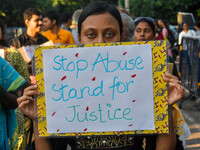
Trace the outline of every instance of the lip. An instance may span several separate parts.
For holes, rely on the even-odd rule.
[[[139,39],[139,41],[146,41],[146,39]]]

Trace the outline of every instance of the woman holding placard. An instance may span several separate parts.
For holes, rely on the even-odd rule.
[[[86,6],[80,16],[78,24],[78,35],[79,43],[82,44],[104,43],[113,42],[121,42],[121,36],[123,29],[122,21],[120,14],[116,8],[107,4],[106,2],[93,2]],[[113,135],[107,136],[102,137],[98,136],[94,137],[81,137],[78,139],[74,138],[74,139],[71,138],[73,145],[71,143],[72,149],[123,149],[121,150],[128,149],[142,149],[142,137],[135,137],[127,135],[128,136],[118,136]],[[34,107],[34,100],[30,95],[38,95],[41,93],[37,91],[37,86],[31,86],[24,90],[24,95],[20,98],[18,100],[19,107],[26,115],[30,117],[34,120],[36,120],[36,110]],[[171,89],[169,103],[171,105],[183,97],[183,91],[182,87],[179,83],[179,80],[175,77],[171,75],[167,74],[164,79],[166,81],[170,83]],[[40,147],[42,149],[46,149],[51,147],[46,139],[38,139],[36,142],[36,147]],[[92,141],[97,141],[96,144],[89,142]],[[91,147],[90,143],[91,144],[96,145],[95,147]]]

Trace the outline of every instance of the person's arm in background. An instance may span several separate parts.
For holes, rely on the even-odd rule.
[[[181,45],[182,39],[182,32],[180,32],[178,38],[178,45]]]
[[[196,36],[196,32],[194,30],[190,30],[192,31],[192,36]]]
[[[162,32],[163,36],[167,38],[168,36],[168,32],[166,28],[164,27],[162,30]]]

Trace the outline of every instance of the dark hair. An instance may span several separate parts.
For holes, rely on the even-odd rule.
[[[51,10],[46,12],[42,15],[44,19],[45,17],[49,18],[51,21],[56,20],[56,24],[59,25],[59,17],[57,13],[55,11]]]
[[[182,25],[182,27],[185,23],[188,27],[188,23],[187,22],[183,22]]]
[[[163,22],[168,32],[168,37],[167,38],[170,42],[172,47],[174,45],[175,41],[175,40],[174,36],[172,32],[169,28],[168,23],[167,25],[168,21],[167,20],[163,20]]]
[[[5,36],[6,34],[6,25],[3,21],[3,20],[0,19],[0,27],[2,34],[2,39],[0,39],[0,45],[9,47],[9,44],[8,39],[7,41]]]
[[[41,15],[40,11],[35,8],[29,8],[25,10],[23,14],[24,20],[25,22],[26,19],[31,20],[32,16],[32,15],[36,15],[40,16]]]
[[[198,22],[195,24],[199,29],[200,27],[200,22]]]
[[[155,26],[153,22],[154,21],[151,21],[145,18],[145,17],[137,21],[133,21],[135,22],[135,29],[140,22],[145,22],[149,25],[153,32],[153,36],[155,36]]]
[[[68,20],[72,19],[72,15],[66,12],[65,12],[61,15],[60,20],[60,24],[68,22]]]
[[[93,2],[87,5],[83,10],[79,18],[78,23],[78,33],[80,36],[81,32],[81,26],[84,20],[91,15],[97,14],[101,14],[107,12],[109,13],[118,21],[120,30],[120,35],[123,31],[123,26],[121,16],[119,12],[116,7],[110,5],[106,2],[100,1],[96,1],[94,2]]]

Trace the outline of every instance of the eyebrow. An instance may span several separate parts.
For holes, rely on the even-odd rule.
[[[149,27],[150,28],[146,27],[144,28],[138,27],[134,28],[137,29],[152,29]]]
[[[98,29],[91,27],[86,27],[85,30],[85,32],[93,30],[91,31],[98,31]],[[116,29],[112,27],[108,27],[103,29],[105,31],[111,30],[115,30],[116,32]]]

